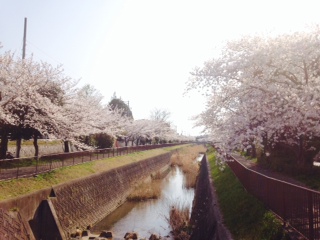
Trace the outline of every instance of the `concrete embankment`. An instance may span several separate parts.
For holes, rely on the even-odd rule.
[[[196,189],[192,212],[191,217],[191,224],[193,228],[192,234],[190,240],[197,240],[201,239],[212,240],[231,240],[232,236],[228,229],[224,226],[222,216],[220,212],[219,206],[216,194],[213,187],[209,164],[206,155],[204,155],[201,161],[200,171],[197,180]]]
[[[74,232],[77,227],[84,229],[89,225],[93,225],[109,214],[124,202],[134,186],[156,172],[168,167],[170,162],[171,153],[166,153],[161,155],[127,165],[88,177],[76,180],[14,199],[0,202],[0,239],[44,239],[48,240],[69,239],[70,233]]]

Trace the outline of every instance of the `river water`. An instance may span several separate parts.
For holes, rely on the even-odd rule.
[[[96,234],[104,230],[112,231],[114,239],[123,239],[126,232],[131,232],[133,231],[139,234],[139,238],[144,238],[148,239],[152,233],[154,233],[162,237],[167,236],[167,239],[173,239],[170,235],[171,228],[168,221],[169,217],[169,213],[171,206],[181,206],[188,207],[191,213],[193,197],[194,199],[194,189],[186,189],[184,186],[185,178],[181,170],[177,167],[172,169],[168,175],[162,180],[162,189],[161,196],[159,199],[140,202],[126,202],[100,222],[92,229]]]

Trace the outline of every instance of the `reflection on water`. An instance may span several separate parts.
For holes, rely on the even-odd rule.
[[[196,161],[200,162],[203,158],[204,154],[199,154],[197,158],[196,157]]]
[[[170,235],[171,229],[168,222],[170,206],[175,205],[189,207],[191,212],[192,203],[194,196],[194,189],[188,189],[184,188],[184,176],[179,168],[174,168],[162,182],[162,193],[160,198],[155,200],[150,200],[142,202],[127,202],[125,203],[95,226],[92,231],[99,233],[103,230],[112,230],[114,237],[123,238],[126,232],[133,231],[137,232],[140,237],[149,237],[153,232],[161,236],[165,236]]]

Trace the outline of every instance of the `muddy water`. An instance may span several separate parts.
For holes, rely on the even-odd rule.
[[[185,177],[179,168],[174,168],[162,182],[162,193],[160,198],[156,200],[150,200],[142,202],[127,202],[121,206],[95,226],[92,230],[97,233],[101,232],[103,230],[111,230],[115,238],[123,239],[126,232],[134,231],[138,233],[140,238],[144,238],[148,239],[153,232],[163,237],[168,236],[167,239],[171,239],[170,234],[171,229],[168,222],[170,208],[174,205],[190,207],[190,213],[194,196],[194,189],[186,189],[184,186]]]

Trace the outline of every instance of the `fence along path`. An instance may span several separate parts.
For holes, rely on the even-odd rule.
[[[272,211],[282,219],[284,223],[289,225],[307,239],[314,240],[320,240],[320,192],[270,177],[248,168],[233,156],[228,155],[228,159],[227,163],[247,191],[264,203],[266,207]]]
[[[114,148],[98,149],[89,151],[73,152],[57,154],[44,155],[38,158],[40,159],[32,158],[24,158],[4,159],[0,160],[0,181],[3,180],[15,179],[17,178],[34,176],[38,174],[48,172],[58,168],[75,165],[90,161],[107,158],[124,155],[139,151],[151,150],[152,149],[167,147],[178,145],[182,143],[173,143],[171,144],[145,145],[128,147]]]

